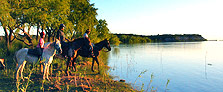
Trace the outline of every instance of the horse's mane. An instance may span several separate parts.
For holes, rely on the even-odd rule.
[[[75,39],[69,42],[72,42],[70,43],[74,42],[83,41],[85,39],[82,37],[80,38]]]
[[[49,47],[53,47],[51,45],[54,43],[52,42],[48,42],[44,44],[46,44],[46,46],[44,46],[44,49]]]
[[[95,44],[95,45],[103,43],[105,41],[107,41],[107,39],[105,39],[101,41]]]

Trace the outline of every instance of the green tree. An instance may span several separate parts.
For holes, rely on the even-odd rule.
[[[86,29],[90,29],[92,30],[90,35],[95,34],[95,32],[94,28],[98,23],[97,18],[96,20],[97,11],[96,13],[97,9],[98,8],[94,8],[94,4],[90,4],[90,1],[88,0],[71,0],[70,3],[70,12],[69,17],[68,15],[70,21],[72,22],[74,26],[74,30],[76,31],[76,35],[74,36],[78,37],[82,37],[82,36],[84,33]]]
[[[21,7],[21,3],[18,2],[20,1],[14,0],[16,1],[2,0],[0,2],[0,19],[1,25],[3,28],[5,35],[5,43],[7,46],[7,52],[8,52],[12,42],[14,40],[13,37],[13,31],[17,28],[20,26],[16,23],[20,23],[19,19],[20,19],[18,15],[19,14],[20,14],[19,10],[20,12],[22,5]]]
[[[119,45],[120,44],[120,40],[119,39],[117,36],[118,35],[115,35],[111,34],[110,37],[109,42],[110,40],[110,44]]]
[[[108,30],[107,25],[108,25],[105,20],[100,19],[98,22],[98,25],[96,26],[96,30],[98,34],[98,37],[101,39],[107,38],[108,40],[110,37],[109,32],[109,28]]]

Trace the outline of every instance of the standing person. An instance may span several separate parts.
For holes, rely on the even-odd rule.
[[[90,38],[87,36],[89,35],[91,30],[89,29],[87,29],[84,35],[83,35],[85,43],[87,46],[87,47],[91,53],[91,56],[94,57],[93,48],[92,43],[91,45]]]
[[[64,31],[63,33],[65,26],[64,24],[60,24],[59,29],[57,32],[56,39],[58,39],[60,41],[62,49],[63,50],[67,51],[69,49],[69,45],[65,42],[65,38],[68,42],[70,40],[68,39],[64,36]],[[66,55],[62,55],[65,57],[66,57]]]

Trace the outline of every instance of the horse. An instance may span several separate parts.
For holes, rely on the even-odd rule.
[[[77,70],[75,64],[74,64],[76,61],[78,55],[79,57],[79,55],[83,57],[93,58],[91,70],[93,71],[91,72],[94,72],[94,68],[93,70],[94,64],[94,62],[95,60],[98,66],[98,72],[99,70],[99,66],[98,57],[100,53],[101,50],[103,50],[101,49],[105,47],[109,50],[106,52],[111,51],[111,47],[109,41],[106,39],[98,43],[96,43],[93,47],[94,58],[88,50],[81,49],[77,51],[77,56],[73,59],[72,64],[75,71]]]
[[[54,41],[56,42],[51,42],[51,43],[49,42],[44,44],[44,49],[42,55],[42,59],[46,61],[42,62],[44,63],[44,68],[43,68],[44,70],[43,79],[44,81],[46,77],[48,81],[50,79],[48,78],[49,72],[49,67],[52,62],[53,58],[53,57],[56,53],[56,51],[60,53],[62,52],[61,47],[60,41],[58,40]],[[25,80],[23,79],[23,75],[22,73],[25,65],[27,61],[31,63],[36,63],[39,59],[39,57],[37,56],[35,56],[28,54],[28,50],[30,49],[27,48],[23,48],[19,50],[15,53],[15,59],[18,64],[18,66],[16,68],[16,78],[18,81],[19,73],[20,71],[21,73],[20,72],[21,79]]]
[[[69,45],[66,47],[62,47],[63,53],[62,51],[62,56],[66,57],[67,55],[67,65],[66,72],[69,77],[70,72],[69,69],[71,65],[72,67],[72,60],[76,57],[77,53],[78,50],[85,45],[84,40],[86,39],[82,38],[78,38],[74,40],[69,42],[67,42],[65,43]]]

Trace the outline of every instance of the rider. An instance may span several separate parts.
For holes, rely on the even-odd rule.
[[[64,24],[60,24],[59,29],[57,32],[56,38],[60,41],[62,49],[69,49],[67,48],[68,46],[69,45],[65,42],[65,38],[68,42],[70,40],[66,38],[63,31],[64,31],[65,25]],[[64,56],[65,56],[65,55],[64,54]]]
[[[36,48],[39,56],[41,56],[43,52],[44,46],[44,42],[45,34],[46,33],[42,32],[40,34],[41,37],[38,44]]]
[[[91,53],[91,56],[94,57],[93,48],[92,43],[91,45],[90,38],[87,36],[89,35],[91,30],[89,29],[87,29],[84,35],[83,34],[85,45],[86,43],[87,47]]]
[[[36,49],[38,53],[38,58],[40,58],[40,63],[42,63],[42,57],[41,59],[44,47],[44,42],[45,34],[46,33],[42,32],[40,34],[41,37],[37,46]],[[41,69],[40,71],[43,72],[43,68],[42,64],[40,65]]]

